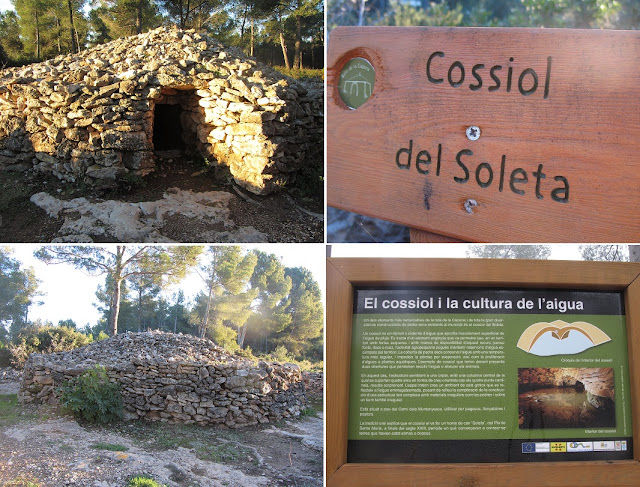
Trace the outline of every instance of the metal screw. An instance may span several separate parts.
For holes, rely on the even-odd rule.
[[[480,129],[478,126],[469,126],[466,130],[466,134],[469,140],[470,140],[474,141],[479,139],[481,134]]]
[[[464,204],[464,209],[469,213],[471,214],[475,211],[473,209],[479,205],[477,201],[473,199],[467,199]]]

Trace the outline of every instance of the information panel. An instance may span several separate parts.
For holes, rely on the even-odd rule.
[[[414,288],[372,289],[359,288],[355,291],[351,365],[348,444],[348,463],[371,462],[400,463],[561,461],[633,459],[627,343],[623,300],[620,293],[529,290]]]

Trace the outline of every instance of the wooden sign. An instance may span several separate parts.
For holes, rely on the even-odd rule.
[[[329,205],[463,240],[514,242],[638,242],[640,235],[640,32],[549,29],[413,27],[340,27],[331,32],[328,54],[327,197]]]
[[[446,487],[497,486],[547,487],[576,486],[609,486],[630,487],[640,485],[640,427],[640,338],[640,263],[622,263],[455,259],[370,259],[328,258],[327,263],[326,378],[326,483],[328,487],[409,486],[435,485]],[[366,463],[349,459],[349,439],[350,381],[353,377],[353,345],[358,308],[354,308],[354,297],[360,289],[381,287],[387,290],[403,285],[414,290],[425,286],[437,292],[451,287],[501,290],[520,289],[553,294],[571,290],[620,292],[624,300],[628,361],[628,390],[630,394],[633,459],[621,460],[591,460],[576,462],[553,461],[554,455],[580,455],[550,445],[549,460],[537,461],[532,453],[531,462],[441,463],[421,462],[392,463],[392,459]],[[385,308],[384,296],[377,303],[374,298],[364,305]],[[395,304],[391,298],[387,307],[402,312],[402,300]],[[419,303],[424,308],[439,306],[436,297],[434,302]],[[572,367],[577,367],[572,355],[568,355],[567,363]],[[534,359],[526,359],[521,367],[531,367]],[[537,300],[530,306],[524,305],[523,309],[533,309],[541,303]],[[463,462],[467,451],[461,450],[459,462]],[[616,367],[613,376],[622,374],[622,368]],[[423,420],[428,421],[431,413],[424,412]],[[436,368],[427,368],[428,373],[438,373]],[[558,310],[559,303],[553,303],[554,309]],[[515,347],[515,340],[510,340],[510,346]],[[514,368],[512,374],[520,373]],[[408,298],[407,307],[412,307]],[[425,402],[426,407],[434,402]]]

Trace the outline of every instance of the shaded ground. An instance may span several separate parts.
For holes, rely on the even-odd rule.
[[[321,194],[307,195],[295,187],[275,195],[257,196],[235,185],[223,170],[217,170],[195,162],[178,154],[165,154],[156,171],[143,179],[136,178],[121,182],[119,188],[107,190],[64,184],[56,178],[30,173],[0,172],[0,241],[9,242],[91,241],[98,242],[138,241],[213,242],[322,242],[324,238],[323,199]],[[202,208],[220,207],[222,211],[214,215],[181,210],[161,212],[159,218],[146,212],[145,208],[171,198],[175,199],[177,195],[200,199]],[[143,228],[151,227],[147,232],[130,235],[119,233],[112,226],[108,218],[121,219],[121,214],[139,214],[144,216]],[[58,212],[46,211],[32,202],[32,196],[39,193],[39,198],[34,198],[42,207],[42,201],[59,206],[73,206]],[[71,201],[82,197],[87,199],[78,209],[79,200]],[[95,224],[86,227],[88,218],[96,220]],[[78,228],[90,228],[89,233],[78,232]],[[99,209],[89,208],[90,204],[99,204]],[[77,235],[88,235],[88,239]]]
[[[172,425],[163,423],[131,422],[98,427],[80,424],[73,419],[48,406],[19,405],[15,395],[0,395],[0,485],[123,487],[132,476],[147,475],[166,486],[235,487],[322,487],[323,468],[322,464],[323,424],[322,415],[311,414],[299,419],[239,430],[191,425]]]

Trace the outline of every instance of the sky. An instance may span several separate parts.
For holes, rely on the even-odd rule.
[[[33,257],[33,253],[41,245],[29,244],[10,245],[13,251],[12,256],[23,263],[23,267],[33,267],[37,277],[41,282],[39,289],[45,294],[39,298],[45,304],[30,307],[28,319],[33,320],[39,318],[56,324],[61,320],[72,319],[80,329],[88,323],[93,326],[101,316],[93,305],[96,301],[95,292],[98,286],[104,284],[105,276],[91,277],[67,264],[47,265]],[[258,246],[242,245],[246,248],[258,248],[265,252],[278,255],[286,267],[306,267],[314,276],[324,294],[325,269],[325,244],[261,244]],[[168,289],[169,296],[179,289],[183,290],[187,298],[195,296],[203,286],[202,280],[193,272],[184,280]]]
[[[12,4],[11,4],[10,0],[0,0],[0,11],[3,11],[11,9],[12,10],[14,9]]]

